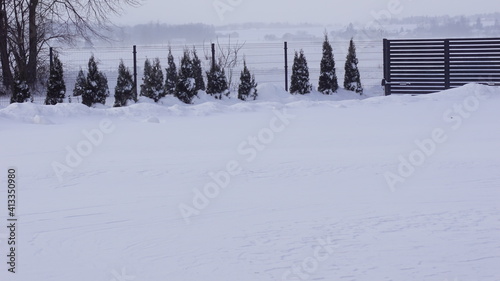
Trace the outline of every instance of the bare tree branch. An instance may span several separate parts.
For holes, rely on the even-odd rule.
[[[78,38],[89,40],[93,37],[107,39],[103,32],[107,30],[111,23],[109,17],[123,13],[124,6],[139,6],[143,0],[17,0],[13,1],[5,0],[0,0],[0,61],[2,65],[2,73],[4,85],[8,88],[12,85],[12,66],[16,67],[21,73],[21,77],[26,77],[31,85],[35,82],[38,57],[50,41],[58,40],[68,43]]]

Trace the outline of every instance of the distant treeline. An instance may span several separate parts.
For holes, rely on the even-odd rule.
[[[116,41],[127,44],[163,44],[171,42],[181,42],[190,43],[207,41],[211,41],[217,37],[215,27],[211,25],[201,24],[202,23],[194,24],[175,25],[156,23],[149,23],[132,26],[116,27],[111,31],[110,36]]]
[[[374,18],[362,24],[346,23],[345,28],[339,27],[330,30],[330,35],[334,38],[342,38],[349,39],[353,37],[360,39],[378,39],[386,37],[400,37],[404,38],[419,37],[488,36],[500,36],[500,13],[479,14],[468,16],[436,16],[390,17]],[[263,34],[266,41],[311,40],[320,40],[321,36],[309,34],[302,29],[309,27],[313,28],[319,26],[314,24],[264,23],[247,23],[226,25],[217,27],[201,23],[176,25],[151,22],[151,23],[132,26],[115,27],[111,29],[107,37],[113,41],[123,45],[143,44],[194,43],[209,42],[214,40],[218,37],[223,37],[229,34],[233,37],[240,36],[233,30],[256,28],[274,30],[289,30],[280,34]],[[86,42],[88,46],[99,42],[99,39],[93,39],[93,42]]]
[[[331,35],[336,38],[347,38],[354,37],[360,39],[366,38],[375,39],[379,39],[384,37],[401,38],[424,37],[474,37],[478,36],[493,37],[500,36],[500,13],[491,13],[487,14],[480,14],[468,16],[419,16],[400,18],[396,17],[388,18],[374,19],[364,24],[354,24],[350,23],[344,30],[336,30],[331,32]]]

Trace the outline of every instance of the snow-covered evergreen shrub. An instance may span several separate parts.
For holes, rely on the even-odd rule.
[[[358,60],[356,55],[356,51],[355,44],[351,38],[348,53],[346,59],[345,67],[344,88],[350,91],[355,91],[356,93],[363,94],[363,89],[360,79],[360,75],[358,67]]]
[[[223,95],[228,96],[230,92],[229,91],[227,80],[224,70],[216,62],[211,68],[209,72],[207,72],[207,88],[206,92],[213,96],[217,99],[221,99]]]
[[[339,87],[336,73],[334,57],[333,53],[333,49],[328,39],[328,37],[325,33],[325,39],[323,43],[323,52],[322,59],[320,65],[320,74],[318,87],[318,91],[324,93],[322,94],[330,95],[336,92]]]
[[[257,84],[255,81],[255,77],[250,72],[247,67],[246,62],[245,60],[244,62],[244,67],[241,73],[240,78],[240,83],[238,89],[238,98],[245,101],[248,100],[254,100],[256,99],[258,95],[257,90]]]
[[[49,78],[47,86],[47,95],[45,101],[45,105],[54,105],[58,103],[62,103],[64,100],[66,92],[66,88],[64,79],[63,74],[63,65],[56,53],[53,58],[53,62],[50,71]]]
[[[82,95],[82,103],[90,107],[98,103],[105,104],[106,99],[109,95],[109,90],[108,83],[106,75],[98,70],[97,62],[95,60],[94,56],[92,55],[88,63],[88,71],[87,75],[85,91]]]
[[[194,75],[193,64],[189,54],[189,50],[185,50],[181,61],[176,89],[176,97],[184,103],[191,104],[194,97],[197,93],[196,86],[196,81]]]
[[[309,70],[307,65],[307,61],[305,56],[303,50],[300,50],[300,53],[295,52],[294,61],[292,69],[290,92],[292,94],[306,94],[311,92],[312,86],[309,81]]]
[[[168,95],[175,95],[178,79],[177,69],[172,52],[170,47],[169,46],[168,61],[168,66],[166,70],[165,89],[165,94]]]
[[[203,76],[203,72],[201,64],[201,61],[198,56],[195,48],[193,48],[193,56],[192,61],[193,69],[193,73],[195,80],[196,87],[196,91],[201,90],[205,91],[206,89],[204,80]]]
[[[86,77],[84,72],[80,67],[80,69],[77,76],[75,85],[73,91],[73,96],[82,96],[85,91],[86,85]]]
[[[114,93],[115,100],[114,107],[118,107],[125,106],[128,101],[137,101],[137,99],[134,95],[134,84],[133,77],[129,69],[124,64],[123,60],[121,60],[119,65],[118,72],[117,84],[115,88],[115,95]]]
[[[14,103],[21,103],[28,102],[32,101],[32,98],[30,90],[25,78],[21,76],[18,70],[16,69],[14,73],[14,83],[12,91],[11,101],[9,102]]]
[[[152,99],[156,102],[161,98],[165,96],[164,85],[164,79],[159,58],[154,58],[152,65],[149,59],[146,59],[144,68],[143,83],[141,86],[141,96],[148,97]]]

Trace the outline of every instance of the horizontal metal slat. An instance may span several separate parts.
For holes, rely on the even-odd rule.
[[[410,64],[391,64],[390,67],[391,70],[403,70],[401,69],[410,70],[433,70],[437,71],[439,70],[444,71],[444,64],[435,64],[431,65],[425,64],[417,64],[414,63]]]
[[[407,63],[418,63],[421,65],[440,65],[444,64],[444,59],[438,58],[405,58],[397,59],[391,58],[390,63],[396,65],[396,64]]]
[[[468,49],[462,48],[456,48],[450,49],[450,53],[452,54],[461,53],[500,53],[500,45],[498,46],[493,47],[495,48],[472,48]]]
[[[444,73],[443,72],[439,73],[430,73],[432,74],[419,72],[418,73],[402,72],[398,72],[396,73],[391,73],[391,78],[394,77],[406,77],[410,76],[429,77],[444,77]]]
[[[418,79],[422,81],[432,81],[441,79],[445,77],[445,75],[430,75],[412,74],[408,75],[400,74],[396,74],[398,75],[393,75],[391,76],[391,80],[395,80],[414,79]]]
[[[408,46],[392,46],[390,49],[391,53],[396,52],[406,53],[410,52],[444,52],[444,46],[426,46],[422,47]]]
[[[498,44],[493,44],[485,45],[487,44],[479,45],[453,45],[449,46],[449,50],[461,50],[465,51],[470,50],[495,50],[499,48],[500,47],[500,43]]]
[[[419,47],[440,47],[444,46],[444,42],[437,42],[439,41],[431,42],[427,42],[424,41],[420,42],[414,42],[410,44],[403,42],[390,42],[389,48],[398,47],[402,47],[406,46]]]
[[[499,71],[485,70],[478,70],[466,69],[462,70],[450,69],[450,74],[454,75],[467,74],[489,74],[500,75],[500,69]]]
[[[490,68],[494,69],[499,67],[500,63],[496,62],[489,62],[485,61],[479,62],[460,62],[456,61],[458,62],[453,62],[449,65],[451,69],[456,68],[456,69],[460,68],[475,69],[485,69]]]
[[[462,58],[450,58],[450,63],[463,62],[500,62],[500,57],[496,58],[466,58],[460,57]]]
[[[500,56],[500,52],[498,53],[466,53],[468,54],[462,53],[451,53],[450,56],[451,59],[464,58],[499,58]]]
[[[443,88],[444,90],[444,85],[443,81],[438,81],[434,83],[432,82],[409,82],[409,84],[404,86],[408,87],[428,87]],[[406,81],[404,81],[389,81],[392,83],[402,83]]]
[[[482,64],[478,65],[457,65],[459,64],[450,66],[450,70],[482,70],[489,71],[491,70],[495,72],[495,70],[500,70],[500,64],[496,64],[486,65]]]
[[[496,45],[500,44],[500,41],[496,40],[475,41],[470,41],[466,42],[462,41],[457,41],[451,40],[449,44],[451,48],[452,47],[455,48],[458,46],[481,46]]]
[[[414,53],[410,54],[391,54],[390,57],[391,59],[398,58],[440,58],[444,59],[444,52],[443,54],[427,53],[423,54],[417,53]]]

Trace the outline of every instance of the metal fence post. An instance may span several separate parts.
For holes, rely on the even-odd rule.
[[[288,51],[287,43],[285,40],[284,45],[284,59],[285,67],[284,65],[285,71],[285,91],[289,92],[288,91],[288,53],[287,55]]]
[[[449,39],[445,39],[444,44],[444,51],[445,59],[444,63],[445,63],[444,67],[445,75],[445,89],[450,89],[450,41]]]
[[[211,45],[212,61],[212,68],[215,68],[215,43],[212,43]]]
[[[134,89],[134,95],[137,100],[138,94],[138,90],[137,73],[137,52],[136,45],[133,45],[133,71]]]
[[[386,96],[391,95],[391,87],[390,83],[391,79],[390,74],[390,41],[387,39],[383,39],[383,56],[384,76],[383,85],[385,89],[385,94]]]

